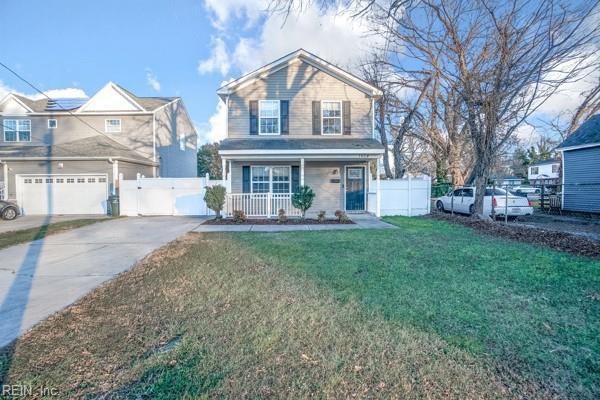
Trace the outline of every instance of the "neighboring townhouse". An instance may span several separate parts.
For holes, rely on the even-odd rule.
[[[106,214],[108,195],[118,193],[118,180],[121,173],[125,179],[133,179],[139,174],[149,177],[196,177],[196,160],[197,134],[181,99],[176,97],[139,97],[110,82],[89,99],[47,99],[35,100],[13,93],[0,100],[0,126],[2,130],[0,137],[0,185],[5,199],[16,201],[24,214]]]
[[[562,206],[564,210],[595,213],[600,213],[600,113],[593,116],[585,122],[563,142],[558,148],[562,153]]]
[[[531,185],[555,185],[560,183],[560,166],[561,160],[553,158],[533,163],[528,166],[528,179]]]
[[[281,207],[290,215],[298,212],[291,207],[290,196],[301,185],[311,186],[316,195],[313,205],[309,212],[313,215],[321,210],[331,214],[337,210],[352,212],[364,212],[378,209],[377,204],[367,204],[371,201],[379,203],[378,196],[368,196],[368,192],[379,193],[375,187],[379,182],[379,174],[375,174],[377,181],[373,183],[369,165],[372,160],[375,166],[385,149],[374,137],[374,102],[381,94],[380,90],[359,78],[306,51],[300,49],[219,88],[218,94],[227,107],[227,138],[221,142],[220,151],[228,183],[228,212],[239,209],[251,216],[274,216]]]

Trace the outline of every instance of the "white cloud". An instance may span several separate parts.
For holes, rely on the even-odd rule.
[[[42,92],[46,95],[45,96],[41,94],[27,95],[32,99],[36,100],[44,98],[47,96],[51,98],[86,98],[88,97],[84,90],[77,88],[65,88],[61,89],[53,89]]]
[[[146,79],[147,83],[154,91],[159,92],[161,88],[161,85],[157,77],[154,73],[151,68],[146,68]]]
[[[224,102],[219,100],[216,107],[215,113],[210,118],[208,122],[197,127],[200,143],[198,144],[216,142],[222,140],[226,137],[226,112],[227,110]]]
[[[229,72],[231,65],[230,57],[229,57],[224,40],[218,37],[212,39],[212,46],[213,46],[210,57],[199,62],[198,69],[198,73],[203,74],[219,71],[224,77]]]
[[[252,26],[267,9],[270,3],[270,0],[204,0],[205,7],[211,14],[213,26],[221,30],[225,29],[230,20],[235,18],[239,19],[246,18],[246,27]]]

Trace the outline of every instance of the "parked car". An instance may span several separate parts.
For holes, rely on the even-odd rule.
[[[533,214],[533,208],[527,198],[521,197],[515,195],[500,188],[487,188],[484,197],[484,214],[492,216],[492,207],[496,216],[503,216],[506,214],[510,217],[529,215]],[[474,213],[474,201],[476,189],[473,187],[467,187],[456,189],[439,198],[436,203],[436,208],[440,211],[455,212],[470,215]],[[508,207],[506,207],[506,200],[508,200]]]
[[[0,218],[6,220],[12,220],[16,218],[19,214],[18,207],[14,204],[6,201],[0,200]]]
[[[528,197],[531,195],[537,195],[539,196],[541,192],[541,188],[528,186],[517,186],[515,187],[510,189],[510,193],[511,192],[516,195],[523,197]]]

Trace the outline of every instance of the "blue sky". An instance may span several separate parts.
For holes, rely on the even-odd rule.
[[[140,96],[182,96],[198,131],[200,143],[223,139],[225,131],[225,109],[216,96],[216,89],[224,82],[267,63],[301,47],[350,70],[368,54],[373,45],[381,43],[382,38],[371,36],[366,22],[335,10],[321,11],[314,5],[306,8],[302,14],[290,16],[284,23],[284,16],[265,13],[270,0],[0,0],[0,36],[3,40],[0,60],[44,91],[63,89],[49,93],[58,96],[82,91],[91,96],[110,79]],[[542,111],[549,117],[576,106],[581,92],[587,89],[588,82],[579,82],[545,105]],[[30,95],[35,94],[34,90],[0,67],[0,97],[11,90]],[[533,127],[523,126],[519,136],[529,140],[536,137]]]
[[[88,1],[74,0],[3,0],[0,4],[0,37],[13,39],[3,41],[0,59],[42,90],[65,88],[81,88],[90,96],[110,79],[139,95],[175,95],[182,96],[196,124],[206,121],[215,108],[215,90],[222,79],[216,74],[199,74],[197,70],[198,60],[210,56],[212,25],[206,10],[201,2],[193,0],[174,0],[170,1],[116,0]],[[5,86],[28,94],[34,91],[2,68],[0,78]],[[156,90],[147,82],[149,72],[160,83],[160,90]]]
[[[354,32],[347,20],[312,12],[292,20],[282,29],[282,19],[264,13],[268,1],[224,0],[172,0],[168,1],[124,0],[83,1],[79,0],[0,0],[0,37],[12,40],[3,40],[0,60],[42,90],[80,88],[90,97],[110,79],[140,96],[182,96],[202,141],[221,139],[223,129],[223,108],[219,108],[216,90],[222,83],[299,47],[305,47],[337,62],[348,63],[350,51],[344,52],[344,46],[333,46],[344,38],[352,46]],[[35,91],[0,67],[0,95],[9,90],[32,95]],[[316,28],[325,31],[324,35],[314,34]]]

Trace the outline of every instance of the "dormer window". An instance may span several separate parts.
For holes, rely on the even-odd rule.
[[[259,103],[259,135],[280,135],[280,100],[260,100]]]
[[[57,127],[57,119],[48,119],[48,129],[56,129]]]
[[[31,120],[26,120],[6,119],[3,121],[4,131],[4,142],[31,142]]]
[[[121,132],[121,120],[119,119],[106,119],[105,122],[105,132],[110,133],[117,133]]]

